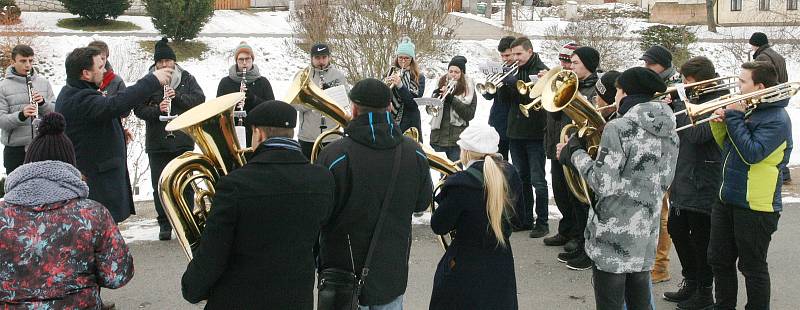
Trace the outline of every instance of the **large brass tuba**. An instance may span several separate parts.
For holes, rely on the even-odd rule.
[[[165,130],[170,131],[181,130],[192,138],[199,147],[202,153],[187,152],[170,161],[161,173],[158,191],[164,209],[188,258],[193,259],[192,251],[200,240],[210,209],[210,202],[215,194],[215,185],[220,177],[245,164],[244,154],[247,150],[241,148],[235,135],[233,114],[236,104],[245,98],[245,93],[237,92],[213,99],[185,112],[167,124]],[[184,194],[190,187],[195,193],[189,202]]]
[[[318,111],[328,117],[334,120],[338,125],[333,128],[327,130],[318,136],[314,143],[310,160],[315,163],[316,158],[321,150],[322,143],[326,137],[333,135],[343,136],[341,128],[346,126],[351,120],[350,112],[342,110],[324,91],[310,80],[310,66],[296,73],[290,89],[285,98],[285,102],[295,105],[302,104]]]
[[[542,95],[542,107],[549,112],[555,112],[562,111],[572,119],[573,123],[564,127],[561,132],[561,142],[565,142],[574,131],[579,138],[587,140],[587,151],[593,159],[596,155],[601,138],[601,132],[597,131],[605,124],[605,120],[589,101],[578,92],[578,79],[576,74],[571,71],[564,70],[553,76],[548,80]],[[590,203],[590,190],[585,182],[576,171],[568,167],[564,167],[565,176],[568,186],[574,195],[583,203]]]

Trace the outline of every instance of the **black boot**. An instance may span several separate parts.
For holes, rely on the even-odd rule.
[[[163,223],[159,223],[159,240],[164,241],[171,240],[172,232],[172,227],[169,222],[161,222]]]
[[[683,302],[678,303],[677,309],[684,310],[704,310],[713,308],[714,303],[711,286],[705,287],[699,286],[695,294],[693,294],[691,298]]]
[[[679,286],[679,290],[675,292],[666,292],[663,294],[663,298],[668,301],[673,302],[682,302],[690,299],[694,294],[697,290],[697,281],[684,279]]]

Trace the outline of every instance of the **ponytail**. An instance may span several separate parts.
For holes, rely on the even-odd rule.
[[[491,155],[486,155],[483,170],[487,204],[486,210],[489,221],[489,225],[498,242],[502,246],[506,246],[506,243],[502,228],[505,217],[505,209],[510,206],[510,201],[508,193],[508,185],[506,179],[502,170]]]

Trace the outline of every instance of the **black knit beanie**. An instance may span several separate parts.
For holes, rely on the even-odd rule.
[[[66,123],[62,114],[55,112],[50,112],[42,117],[38,126],[37,135],[29,145],[25,156],[24,163],[36,162],[47,160],[55,160],[65,162],[75,166],[76,162],[75,154],[73,145],[71,141],[64,133]]]
[[[454,56],[449,63],[448,68],[451,66],[456,66],[460,68],[462,74],[464,74],[466,69],[465,68],[466,62],[467,64],[467,59],[463,56]]]
[[[667,89],[665,82],[653,71],[647,68],[641,67],[634,67],[624,71],[618,78],[618,83],[627,95],[649,95],[651,96],[659,92],[663,92]]]
[[[597,68],[598,68],[600,59],[600,55],[598,51],[590,47],[584,46],[576,49],[573,53],[573,55],[577,55],[586,68],[592,73],[596,72]]]
[[[166,59],[171,59],[177,62],[176,55],[173,50],[168,44],[168,38],[164,37],[155,44],[154,57],[154,62],[158,62],[159,60]]]
[[[749,44],[751,45],[761,47],[759,46],[767,45],[769,42],[767,37],[765,33],[760,32],[756,32],[751,35],[751,36],[749,40]]]
[[[387,108],[391,99],[391,90],[383,81],[372,78],[366,78],[356,83],[351,89],[349,95],[350,100],[354,103],[363,106],[377,108]]]
[[[612,70],[602,74],[595,85],[596,94],[601,97],[606,103],[610,105],[614,103],[616,94],[616,88],[615,86],[617,78],[622,74],[620,72]]]
[[[659,45],[654,45],[647,50],[639,59],[645,61],[649,63],[659,64],[666,68],[672,67],[672,55],[670,51],[664,47]]]

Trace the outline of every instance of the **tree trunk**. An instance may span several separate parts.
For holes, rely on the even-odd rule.
[[[715,11],[715,5],[717,1],[718,0],[706,0],[707,18],[707,23],[708,31],[715,33],[717,32],[716,28]]]
[[[512,11],[513,7],[513,0],[505,0],[505,4],[504,9],[505,9],[504,20],[504,26],[513,29]]]

